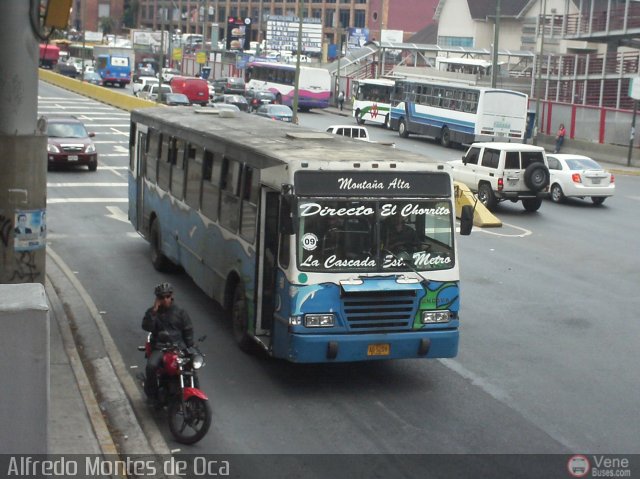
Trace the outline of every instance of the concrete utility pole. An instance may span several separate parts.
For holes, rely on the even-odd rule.
[[[500,21],[501,9],[501,0],[497,0],[496,7],[496,14],[494,32],[494,39],[492,57],[492,67],[491,84],[492,88],[496,88],[497,84],[498,62],[499,36]]]
[[[546,19],[546,0],[544,0],[542,6],[541,5],[542,10],[539,16],[540,23],[538,27],[541,34],[540,45],[540,50],[536,64],[536,82],[535,86],[536,96],[535,122],[534,131],[532,135],[532,144],[537,146],[538,142],[540,120],[540,109],[541,83],[541,77],[544,46],[544,42]]]
[[[23,0],[1,0],[0,5],[0,18],[4,19],[0,35],[0,44],[12,46],[0,52],[0,159],[2,163],[2,173],[0,177],[0,283],[45,283],[46,232],[46,177],[47,171],[46,138],[38,128],[37,115],[38,67],[39,52],[38,41],[30,21],[30,3]]]
[[[300,58],[302,51],[302,40],[303,18],[303,12],[304,0],[299,0],[299,6],[298,10],[299,20],[299,24],[297,40],[297,48],[296,65],[294,85],[294,95],[292,107],[293,113],[292,123],[298,124],[299,83],[300,71]]]

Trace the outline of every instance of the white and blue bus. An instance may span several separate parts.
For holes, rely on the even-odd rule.
[[[403,137],[415,134],[423,135],[440,141],[443,146],[449,146],[453,143],[468,144],[478,141],[522,141],[525,135],[528,105],[528,95],[522,92],[423,79],[397,79],[391,99],[391,113],[390,126]]]
[[[352,111],[357,123],[362,125],[366,122],[381,124],[387,128],[389,128],[391,95],[395,85],[395,81],[388,79],[364,79],[357,80],[354,86],[355,94],[353,100],[353,104]]]
[[[166,108],[135,109],[131,114],[129,182],[129,217],[136,230],[149,241],[151,261],[158,271],[181,266],[204,292],[229,310],[235,339],[243,350],[264,349],[269,355],[295,362],[340,362],[400,358],[440,358],[456,356],[459,342],[460,270],[457,253],[455,199],[451,176],[441,164],[429,163],[420,155],[386,148],[242,114],[223,112],[214,117],[211,109],[173,108],[168,116]],[[473,213],[468,205],[462,212],[460,234],[470,234]]]

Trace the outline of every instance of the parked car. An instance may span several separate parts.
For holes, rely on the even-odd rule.
[[[98,156],[96,148],[92,139],[96,134],[87,132],[85,125],[78,119],[71,117],[43,117],[46,121],[46,132],[48,140],[47,151],[48,167],[59,165],[86,165],[90,171],[96,171],[98,162]]]
[[[547,158],[550,172],[550,199],[557,203],[564,202],[567,197],[585,198],[590,197],[593,204],[600,205],[609,197],[614,195],[615,191],[614,175],[606,171],[594,160],[586,156],[570,154],[548,154]]]
[[[292,122],[293,118],[293,112],[290,107],[285,105],[275,104],[268,104],[262,105],[257,109],[256,115],[266,117],[271,119],[276,120],[287,122]]]
[[[188,106],[191,104],[187,96],[181,93],[166,93],[161,96],[161,103],[165,104],[169,106]]]
[[[103,81],[101,76],[95,72],[85,72],[84,74],[83,81],[89,83],[96,85],[101,86],[103,85]]]
[[[259,106],[263,104],[276,103],[276,96],[272,92],[264,90],[258,90],[252,89],[246,92],[245,96],[249,104],[249,111],[252,112],[256,110]]]
[[[549,172],[547,160],[544,148],[537,146],[517,143],[481,142],[471,145],[462,159],[449,162],[454,180],[464,184],[472,191],[477,194],[479,200],[488,210],[493,210],[499,201],[509,200],[513,202],[521,201],[525,210],[532,212],[538,210],[541,205],[543,197],[548,196],[549,184]]]
[[[174,76],[170,83],[173,93],[184,93],[192,104],[199,104],[203,106],[207,105],[209,101],[209,91],[206,80],[198,78],[191,78],[179,76]]]
[[[151,76],[141,76],[132,82],[133,94],[138,97],[140,92],[144,87],[145,85],[150,84],[159,84],[159,80],[155,77]]]
[[[152,101],[158,101],[158,93],[162,94],[173,93],[172,89],[169,85],[163,84],[157,84],[147,83],[143,88],[138,94],[139,98],[146,99]]]
[[[249,110],[249,105],[245,97],[240,95],[224,94],[225,95],[220,95],[213,98],[213,103],[223,103],[236,105],[241,111],[248,112]]]
[[[216,93],[237,94],[244,95],[245,91],[245,83],[243,79],[238,77],[222,77],[216,79],[212,81]]]

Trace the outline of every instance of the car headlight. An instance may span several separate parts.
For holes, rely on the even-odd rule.
[[[85,153],[94,153],[96,152],[96,148],[94,144],[92,143],[87,146],[85,150]]]
[[[335,318],[334,314],[306,314],[304,317],[304,323],[305,327],[333,327],[335,323]]]
[[[200,369],[204,364],[204,357],[200,354],[194,354],[191,360],[193,369]]]
[[[421,321],[423,324],[436,323],[442,323],[449,322],[451,314],[449,310],[439,310],[435,311],[423,311],[421,317]]]
[[[52,144],[48,144],[47,147],[47,152],[50,153],[60,153],[60,151],[58,147]]]

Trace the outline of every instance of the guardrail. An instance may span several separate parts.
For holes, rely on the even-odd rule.
[[[123,110],[130,111],[134,109],[160,106],[156,103],[148,100],[138,98],[128,94],[103,87],[91,84],[44,69],[39,69],[39,78],[46,82],[97,100]]]

